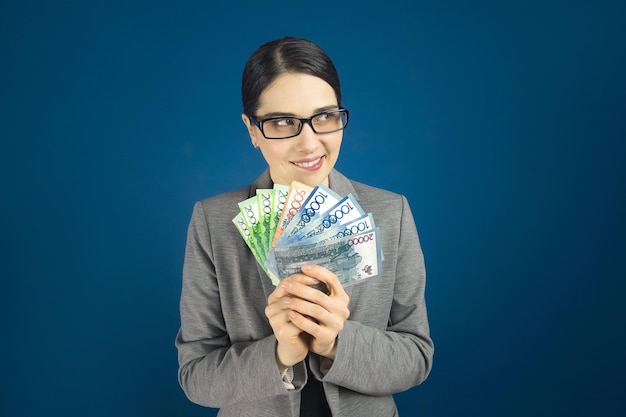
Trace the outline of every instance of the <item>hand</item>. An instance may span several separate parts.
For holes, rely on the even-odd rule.
[[[287,315],[292,325],[311,336],[309,348],[312,352],[334,360],[336,353],[336,342],[338,334],[342,329],[350,314],[348,307],[349,298],[336,275],[325,268],[315,265],[302,265],[302,274],[295,274],[291,277],[305,276],[315,279],[325,284],[328,290],[328,294],[307,285],[300,279],[283,280],[279,285],[288,294],[282,297],[282,302],[288,308]]]
[[[282,280],[280,283],[268,298],[268,304],[265,309],[265,313],[269,321],[277,340],[276,355],[277,364],[280,371],[301,361],[307,356],[309,350],[310,336],[292,323],[288,315],[289,309],[288,304],[284,302],[289,295],[285,288],[294,285],[307,287],[311,285],[320,284],[318,280],[303,274],[295,274]]]

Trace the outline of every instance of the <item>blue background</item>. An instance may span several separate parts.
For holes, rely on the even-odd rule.
[[[324,47],[337,64],[351,120],[337,167],[348,177],[408,195],[427,259],[427,303],[436,348],[434,369],[425,384],[396,396],[402,416],[621,416],[625,414],[624,343],[626,148],[626,3],[615,1],[534,1],[238,2],[1,1],[0,6],[0,179],[1,281],[0,288],[0,416],[213,416],[217,411],[190,404],[177,384],[174,338],[179,325],[178,302],[186,228],[195,200],[251,183],[266,165],[252,147],[240,118],[240,77],[245,60],[262,42],[285,35],[307,36]]]

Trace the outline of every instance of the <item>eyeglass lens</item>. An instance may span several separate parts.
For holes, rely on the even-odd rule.
[[[263,131],[265,136],[269,138],[285,138],[295,136],[300,133],[303,122],[297,118],[283,117],[285,118],[272,118],[263,121]],[[331,133],[343,129],[347,123],[347,116],[345,110],[339,110],[335,111],[325,112],[311,118],[311,124],[315,133]]]

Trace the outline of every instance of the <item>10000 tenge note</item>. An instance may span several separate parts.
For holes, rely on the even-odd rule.
[[[381,267],[380,263],[381,258],[378,227],[363,233],[341,237],[317,243],[300,245],[278,246],[272,249],[273,272],[281,279],[300,271],[301,265],[306,263],[315,264],[325,267],[336,275],[344,286],[352,284],[364,279],[378,276]]]

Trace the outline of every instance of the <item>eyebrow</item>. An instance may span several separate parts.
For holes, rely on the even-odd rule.
[[[298,117],[295,113],[283,112],[270,112],[262,116],[258,116],[259,119],[265,119],[279,117],[292,117],[296,118]],[[333,110],[337,110],[341,107],[336,104],[326,106],[313,110],[312,116],[326,111]]]

